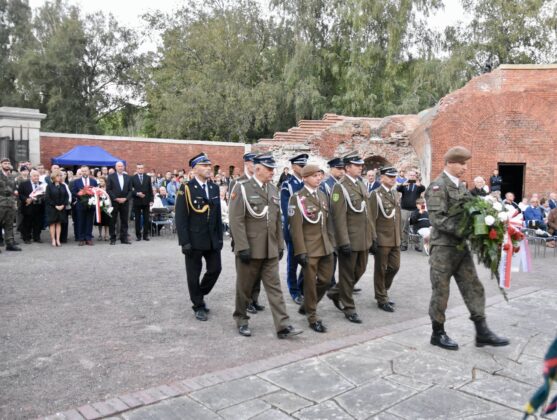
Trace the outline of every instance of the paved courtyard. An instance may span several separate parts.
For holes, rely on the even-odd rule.
[[[553,274],[554,256],[534,259],[534,273],[515,275],[510,303],[504,302],[486,271],[480,270],[489,298],[488,321],[494,330],[513,339],[511,346],[499,349],[479,349],[473,346],[473,328],[455,286],[451,298],[448,331],[462,346],[460,352],[448,352],[429,346],[429,322],[426,316],[430,291],[427,258],[413,251],[403,253],[402,267],[391,292],[398,311],[392,315],[378,310],[372,299],[372,261],[362,282],[363,290],[355,300],[364,324],[349,324],[327,299],[318,308],[330,332],[323,334],[311,332],[289,298],[287,304],[293,323],[307,331],[293,340],[276,340],[268,309],[251,318],[252,338],[238,336],[232,319],[234,286],[233,259],[227,243],[223,253],[224,271],[208,301],[211,311],[208,323],[195,322],[188,300],[183,263],[175,238],[165,237],[128,246],[99,243],[93,248],[68,245],[55,250],[46,244],[25,246],[23,253],[1,253],[0,258],[2,316],[0,320],[0,418],[34,418],[61,412],[52,418],[90,418],[108,416],[130,419],[277,418],[440,418],[520,418],[519,410],[540,381],[541,359],[550,340],[554,337],[557,314],[557,291]]]

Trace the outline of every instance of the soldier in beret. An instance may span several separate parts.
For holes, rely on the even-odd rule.
[[[17,211],[15,194],[17,189],[16,178],[17,174],[12,174],[12,166],[10,161],[7,157],[0,160],[1,169],[0,167],[0,231],[3,225],[5,233],[5,238],[6,250],[11,251],[22,251],[15,243],[15,239],[13,229],[13,225]]]
[[[303,290],[304,294],[304,301],[299,309],[299,313],[306,315],[311,329],[320,333],[326,332],[326,328],[316,313],[316,307],[329,287],[334,268],[333,261],[333,247],[334,241],[332,231],[329,227],[329,208],[327,196],[318,188],[322,178],[322,172],[318,166],[310,164],[303,168],[302,173],[304,187],[290,198],[289,211],[290,233],[294,247],[294,256],[302,267],[304,276]]]
[[[430,276],[432,291],[429,312],[432,324],[431,344],[449,350],[458,350],[458,344],[447,335],[444,328],[445,316],[449,295],[450,279],[454,276],[464,301],[470,313],[476,329],[476,346],[504,346],[509,344],[509,340],[496,335],[487,327],[485,312],[485,294],[484,289],[477,275],[472,255],[464,238],[459,233],[459,229],[462,213],[454,213],[451,209],[460,208],[472,197],[461,180],[467,169],[467,162],[472,156],[468,149],[458,146],[448,150],[444,157],[445,165],[443,173],[429,185],[425,195],[430,220],[432,227],[430,239]]]

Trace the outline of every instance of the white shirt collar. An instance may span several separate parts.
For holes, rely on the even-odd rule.
[[[254,176],[253,178],[259,186],[259,187],[263,189],[264,185],[259,179],[256,179],[258,178]]]
[[[304,185],[304,187],[311,193],[309,194],[314,194],[317,190],[312,188],[307,185]]]
[[[244,167],[244,172],[245,176],[249,179],[253,178],[252,177]]]
[[[393,192],[391,191],[393,190],[389,188],[383,184],[380,185],[389,193]]]
[[[355,184],[357,184],[357,180],[351,177],[350,175],[346,174],[344,175]]]
[[[459,178],[456,177],[452,175],[445,170],[444,172],[454,184],[458,187],[459,187],[460,182]]]
[[[203,187],[203,186],[207,184],[207,181],[204,182],[202,181],[196,176],[195,178],[196,180],[199,184],[199,185]]]

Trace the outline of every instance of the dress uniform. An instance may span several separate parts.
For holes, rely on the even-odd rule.
[[[294,257],[294,251],[292,242],[289,231],[288,214],[288,208],[290,197],[292,196],[303,187],[303,182],[296,173],[298,169],[302,168],[307,164],[308,154],[300,154],[290,159],[293,171],[293,173],[288,176],[287,180],[282,183],[280,194],[280,202],[282,214],[283,230],[284,238],[287,248],[287,283],[289,292],[295,303],[301,304],[302,300],[303,282],[303,272],[297,273],[298,263]]]
[[[190,181],[181,185],[177,195],[175,208],[176,226],[180,244],[185,257],[186,272],[189,292],[196,318],[201,321],[206,321],[208,311],[204,298],[213,288],[221,272],[221,252],[223,244],[223,231],[220,202],[220,191],[218,186],[214,183],[196,176]],[[211,165],[210,159],[204,154],[200,154],[190,160],[190,165],[193,169],[198,165]],[[202,259],[205,259],[206,271],[201,281]]]
[[[316,310],[317,305],[324,295],[329,287],[334,268],[333,257],[333,244],[332,229],[329,229],[329,206],[327,196],[318,188],[314,190],[306,182],[304,187],[290,198],[289,210],[290,234],[293,243],[295,259],[302,265],[304,277],[303,289],[304,299],[299,312],[306,315],[310,326],[315,332],[325,332],[326,328],[317,315]],[[308,165],[303,168],[302,173],[304,180],[321,170],[317,165]]]
[[[356,312],[353,297],[353,291],[354,287],[366,270],[369,251],[375,236],[375,228],[368,207],[368,197],[366,189],[361,179],[350,176],[348,165],[363,165],[363,161],[358,155],[351,155],[344,158],[346,169],[346,175],[334,186],[331,197],[331,204],[336,244],[338,249],[339,275],[339,283],[328,291],[327,295],[335,304],[337,308],[342,309],[346,317],[350,322],[361,323],[361,320]]]
[[[0,160],[1,167],[0,170],[0,231],[3,226],[5,233],[4,239],[6,246],[6,250],[13,251],[22,251],[15,243],[13,228],[14,221],[16,217],[16,199],[14,194],[17,188],[16,175],[11,173],[11,162],[7,157]]]
[[[394,278],[400,267],[401,221],[401,210],[398,196],[393,188],[396,183],[397,170],[392,167],[381,168],[382,185],[370,194],[370,210],[376,230],[376,237],[374,241],[374,278],[375,299],[379,308],[388,312],[394,312],[394,302],[389,300],[388,293]],[[392,178],[392,185],[388,185],[389,179]]]
[[[251,299],[254,283],[260,278],[265,288],[278,337],[285,338],[302,332],[290,326],[280,282],[279,271],[279,262],[284,250],[284,244],[279,202],[278,191],[272,183],[272,174],[276,164],[272,156],[264,154],[254,157],[255,174],[252,179],[238,183],[231,195],[229,210],[230,229],[235,242],[236,268],[236,298],[234,316],[240,335],[251,336],[246,308]]]
[[[496,336],[487,326],[485,319],[485,296],[484,289],[477,275],[472,255],[464,238],[460,235],[459,230],[462,214],[454,211],[456,209],[464,210],[462,206],[472,197],[460,179],[466,169],[466,163],[471,157],[471,153],[465,148],[457,146],[450,149],[445,155],[445,171],[427,187],[425,196],[432,229],[430,239],[430,278],[432,286],[432,293],[429,310],[433,331],[430,344],[451,350],[457,350],[459,345],[447,335],[444,329],[445,316],[449,295],[450,278],[454,276],[464,301],[476,326],[476,346],[486,345],[503,346],[510,343],[507,339]]]

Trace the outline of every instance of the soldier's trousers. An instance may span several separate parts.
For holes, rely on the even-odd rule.
[[[13,227],[14,222],[16,214],[16,209],[12,206],[4,206],[0,208],[0,226],[3,226],[4,230],[4,240],[7,245],[12,244],[15,242]]]
[[[329,290],[328,295],[333,298],[338,298],[343,305],[345,314],[352,315],[355,311],[355,304],[353,298],[353,291],[354,287],[366,270],[368,259],[368,250],[363,251],[352,251],[349,257],[339,254],[338,258],[339,270],[339,280],[336,286],[335,286]]]
[[[388,292],[392,284],[393,280],[399,269],[400,265],[400,247],[389,247],[379,246],[374,258],[374,280],[375,298],[379,304],[388,303]]]
[[[430,248],[430,277],[432,288],[432,293],[429,310],[430,320],[440,323],[445,323],[445,313],[449,297],[450,280],[453,275],[465,303],[471,315],[470,319],[474,321],[485,319],[485,295],[484,288],[477,275],[472,255],[468,249],[462,250],[458,250],[456,247],[435,245]]]
[[[251,302],[254,283],[259,279],[261,279],[266,292],[274,323],[275,328],[277,332],[289,326],[289,318],[286,311],[285,303],[281,287],[279,273],[279,262],[278,257],[267,259],[253,259],[248,263],[244,263],[236,256],[236,290],[235,309],[233,316],[238,327],[248,324],[249,317],[246,310],[247,305]]]
[[[221,250],[199,250],[193,249],[190,256],[185,256],[186,271],[189,294],[193,305],[192,308],[195,311],[205,307],[204,296],[210,293],[216,282],[221,272]],[[200,282],[200,278],[202,267],[202,260],[204,257],[206,264],[206,271]]]
[[[317,305],[323,297],[330,285],[330,279],[333,272],[333,254],[320,257],[309,257],[308,262],[303,269],[304,277],[304,283],[303,287],[304,293],[304,302],[303,304],[309,324],[314,323],[319,319],[316,312]]]

